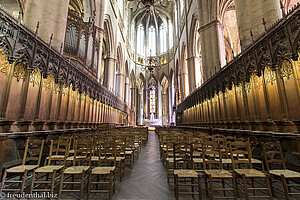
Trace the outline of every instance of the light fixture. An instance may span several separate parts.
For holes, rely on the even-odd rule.
[[[142,72],[143,71],[151,72],[149,73],[152,75],[154,70],[159,71],[161,67],[162,66],[157,64],[157,59],[151,55],[151,49],[150,51],[150,58],[149,56],[148,61],[146,65],[141,65]]]

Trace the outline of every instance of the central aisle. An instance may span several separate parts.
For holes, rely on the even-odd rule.
[[[114,194],[113,199],[124,200],[159,200],[157,199],[163,200],[174,199],[173,191],[170,191],[167,181],[166,172],[160,158],[159,140],[157,135],[153,132],[150,131],[148,135],[148,141],[146,147],[143,148],[141,154],[140,152],[139,158],[134,165],[133,169],[129,176],[125,176],[121,183]]]

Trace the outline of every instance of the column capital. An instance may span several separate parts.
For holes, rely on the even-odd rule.
[[[224,30],[224,26],[222,24],[219,20],[214,20],[200,27],[198,30],[199,33],[208,29],[216,25],[220,27],[222,30],[222,31]]]
[[[106,59],[105,57],[105,60],[113,62],[117,62],[117,59],[111,57],[107,57]]]

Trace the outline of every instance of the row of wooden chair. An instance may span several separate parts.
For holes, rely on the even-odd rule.
[[[110,200],[115,189],[116,176],[119,176],[120,182],[124,176],[125,164],[127,164],[129,169],[132,169],[134,161],[138,157],[145,135],[138,131],[114,131],[106,132],[102,131],[92,133],[80,134],[73,136],[60,136],[58,139],[50,141],[49,156],[42,156],[44,151],[45,141],[37,139],[31,138],[26,141],[24,155],[22,164],[5,170],[3,175],[0,192],[18,192],[22,193],[29,188],[29,192],[47,192],[54,193],[57,187],[59,191],[58,195],[60,199],[64,192],[71,194],[75,192],[79,192],[81,200],[86,187],[88,196],[92,193],[108,193]],[[45,159],[44,166],[41,167],[42,159]]]
[[[300,173],[286,169],[282,150],[279,142],[262,143],[264,158],[264,162],[253,158],[250,140],[243,137],[239,138],[232,136],[198,134],[196,137],[193,132],[169,132],[159,132],[161,147],[161,157],[163,162],[166,167],[168,183],[172,174],[174,177],[174,188],[176,200],[179,198],[179,193],[196,195],[197,193],[202,200],[201,187],[201,177],[205,180],[206,193],[211,199],[218,198],[231,198],[235,199],[239,196],[237,187],[241,184],[245,199],[254,198],[267,198],[272,199],[274,186],[272,183],[277,180],[281,181],[285,198],[289,199],[293,196],[300,196],[296,191],[291,189],[299,186],[294,180],[300,180]],[[191,190],[182,192],[178,188],[182,186],[190,185]],[[222,186],[217,188],[216,187],[215,181],[219,182]],[[254,165],[258,165],[259,169],[254,169]],[[220,196],[220,192],[223,192],[223,196]],[[266,164],[266,171],[263,169]],[[214,196],[219,193],[218,197]],[[278,168],[274,170],[274,166]]]

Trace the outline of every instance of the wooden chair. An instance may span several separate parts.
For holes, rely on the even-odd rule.
[[[124,137],[113,137],[112,139],[115,141],[116,145],[116,158],[112,157],[107,158],[111,160],[117,159],[116,160],[116,175],[119,176],[119,180],[122,181],[123,176],[124,178],[125,168],[125,154],[126,148],[125,144],[126,142]]]
[[[217,198],[220,199],[226,199],[231,198],[236,199],[236,183],[234,174],[228,171],[223,169],[221,147],[220,149],[220,144],[219,144],[215,142],[206,142],[203,147],[203,165],[205,176],[205,182],[206,192],[210,198],[211,199]],[[222,188],[215,188],[216,184],[212,182],[214,182],[214,180],[220,180],[222,184]],[[218,191],[223,191],[224,196],[222,198],[221,196],[215,197],[215,192]],[[231,180],[232,184],[226,182],[224,181],[228,179]],[[227,197],[226,194],[228,194],[228,191],[231,191]],[[225,185],[226,183],[227,187]]]
[[[272,195],[270,183],[268,175],[262,172],[255,169],[253,169],[251,160],[252,156],[250,144],[250,143],[249,139],[247,142],[236,142],[230,143],[230,151],[232,162],[233,171],[235,172],[238,181],[238,178],[242,178],[245,198],[247,200],[250,198],[267,198],[272,199]],[[255,180],[259,180],[257,179],[261,179],[265,181],[266,187],[255,187]],[[255,196],[256,191],[266,191],[268,196]],[[251,189],[248,187],[248,179],[251,179],[252,185]],[[253,196],[249,196],[249,194],[248,190],[252,191]],[[260,185],[264,185],[260,182],[259,181]]]
[[[55,184],[58,179],[59,178],[57,173],[60,172],[65,167],[66,161],[67,156],[70,149],[70,144],[71,140],[68,140],[68,142],[63,144],[64,145],[66,149],[64,149],[64,155],[57,154],[59,153],[57,152],[62,152],[63,149],[61,149],[63,145],[59,141],[55,151],[54,142],[55,141],[51,140],[49,155],[47,158],[47,165],[35,169],[32,177],[31,192],[43,192],[41,191],[53,193],[55,188],[57,185]],[[57,165],[53,165],[52,163],[54,160],[54,164],[59,164]],[[51,176],[51,180],[49,180],[49,176]],[[40,187],[44,185],[45,187],[43,188]],[[50,185],[50,188],[47,188],[48,185]],[[61,140],[61,138],[58,139]],[[47,179],[42,179],[45,178]]]
[[[109,195],[109,199],[111,199],[113,194],[115,191],[115,180],[116,158],[116,145],[114,141],[110,141],[108,140],[103,143],[99,143],[99,147],[98,148],[99,152],[98,154],[99,158],[98,167],[93,168],[89,176],[88,191],[88,200],[89,198],[90,193],[108,193]],[[105,188],[103,189],[98,189],[98,186],[102,186]],[[95,185],[97,189],[93,189],[93,185]]]
[[[174,157],[180,155],[178,154],[174,154],[173,145],[175,141],[176,143],[176,138],[170,137],[172,138],[168,138],[166,142],[166,147],[164,149],[165,153],[164,154],[165,159],[165,164],[167,176],[167,180],[169,184],[170,180],[174,173]]]
[[[192,161],[193,155],[193,149],[192,144],[180,143],[174,143],[173,148],[174,162],[173,160],[174,166],[174,191],[176,200],[180,199],[179,198],[179,194],[190,194],[194,197],[196,193],[199,197],[199,199],[202,199],[201,186],[201,180],[200,175],[197,171],[193,169],[193,165]],[[191,187],[191,191],[180,191],[181,186],[187,187]]]
[[[5,169],[2,180],[1,186],[0,193],[8,191],[9,192],[14,191],[18,191],[21,193],[25,192],[24,191],[26,186],[26,182],[28,178],[28,173],[33,172],[33,170],[39,167],[40,165],[43,150],[44,146],[44,140],[34,139],[28,139],[26,142],[24,154],[22,162],[22,165],[17,166],[7,169]],[[15,175],[19,176],[19,180],[15,180],[11,179],[6,180],[7,175],[9,174]],[[16,188],[7,188],[6,186],[10,187],[11,186],[15,185],[16,184],[19,186]]]
[[[290,199],[292,195],[293,196],[298,196],[299,199],[300,197],[300,193],[290,191],[292,190],[290,189],[300,188],[300,184],[296,184],[294,180],[300,181],[300,173],[292,170],[287,169],[282,150],[280,143],[281,142],[269,142],[262,145],[263,147],[264,157],[268,173],[271,175],[272,180],[276,181],[280,181],[283,187],[283,192],[285,196],[286,199]],[[282,188],[277,190],[282,191]],[[290,183],[294,181],[294,183]]]
[[[75,141],[74,150],[74,155],[72,160],[74,165],[63,170],[61,178],[59,193],[59,200],[61,197],[62,192],[70,192],[68,193],[79,192],[80,194],[80,199],[82,199],[83,195],[85,179],[88,177],[86,177],[86,173],[90,168],[91,163],[92,145],[92,141],[88,139],[84,139],[80,138],[82,139],[78,139]],[[71,186],[71,189],[64,189],[64,185],[66,185],[65,187]],[[75,185],[79,185],[79,189],[73,189]],[[78,177],[76,182],[76,176]]]
[[[64,161],[65,163],[66,156],[68,157],[70,151],[71,145],[71,143],[73,139],[71,136],[61,136],[57,139],[59,140],[53,140],[53,143],[52,150],[50,150],[49,154],[50,154],[45,160],[44,166],[45,165],[51,165],[53,162],[54,164],[55,165],[65,165]],[[51,155],[51,160],[49,164],[49,159]],[[67,150],[69,151],[66,151]]]

